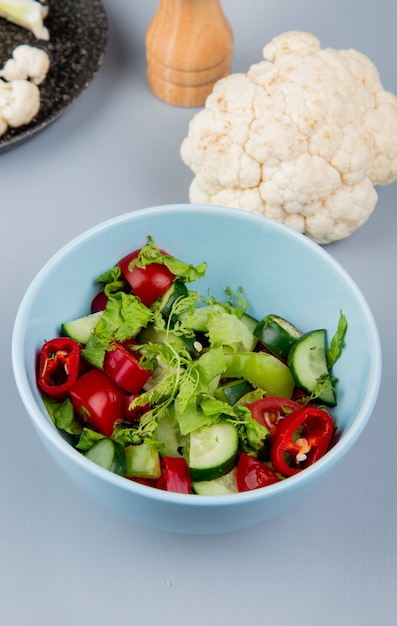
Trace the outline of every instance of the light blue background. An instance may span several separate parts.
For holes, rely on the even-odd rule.
[[[144,35],[158,0],[105,0],[110,26],[110,44],[104,67],[90,88],[61,119],[32,140],[0,156],[2,222],[0,240],[3,293],[1,311],[1,341],[2,453],[0,457],[0,622],[9,626],[108,626],[112,623],[150,626],[160,620],[164,626],[187,623],[192,626],[227,624],[287,626],[303,621],[308,626],[390,626],[396,621],[397,547],[395,354],[396,346],[395,315],[395,270],[397,258],[396,183],[380,190],[378,206],[367,224],[349,239],[327,246],[327,250],[349,271],[368,300],[377,322],[383,346],[383,379],[379,399],[372,419],[348,458],[323,487],[285,515],[253,529],[223,536],[197,537],[167,535],[135,526],[87,498],[55,465],[32,429],[14,385],[9,354],[13,322],[20,300],[36,272],[64,243],[98,222],[141,207],[186,201],[191,174],[179,158],[179,147],[195,110],[172,107],[157,100],[146,85]],[[262,48],[273,36],[290,29],[307,30],[318,36],[324,46],[355,48],[367,54],[377,65],[385,88],[397,93],[397,5],[391,0],[301,0],[224,0],[223,5],[235,33],[234,71],[244,71],[260,58]]]

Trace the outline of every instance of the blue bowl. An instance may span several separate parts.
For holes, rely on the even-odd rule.
[[[12,338],[12,355],[15,380],[24,405],[38,435],[53,458],[80,487],[102,504],[142,525],[166,531],[190,534],[222,533],[248,528],[284,512],[320,485],[349,451],[363,430],[373,410],[379,389],[381,372],[381,351],[377,329],[369,307],[357,286],[339,264],[321,247],[302,235],[274,221],[246,212],[223,207],[182,204],[143,209],[109,220],[87,231],[64,247],[47,262],[30,285],[18,310]],[[170,493],[135,483],[104,470],[73,449],[55,428],[48,416],[36,386],[36,359],[43,341],[57,335],[62,321],[86,314],[95,291],[95,278],[133,249],[145,244],[148,235],[152,235],[160,246],[183,260],[196,264],[205,261],[209,264],[207,274],[196,286],[204,294],[209,287],[212,294],[222,299],[226,286],[236,289],[241,285],[251,306],[250,315],[261,317],[268,313],[276,313],[290,320],[303,330],[325,327],[333,335],[342,309],[349,323],[345,349],[333,372],[338,379],[338,405],[332,412],[339,430],[339,438],[331,450],[318,462],[297,475],[274,485],[246,493],[218,496],[198,496]]]

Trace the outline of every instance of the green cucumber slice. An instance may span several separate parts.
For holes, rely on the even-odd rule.
[[[254,351],[255,348],[258,342],[258,340],[254,333],[254,330],[259,322],[256,319],[246,313],[241,316],[240,321],[247,329],[251,333],[250,344],[246,340],[245,347],[246,351]]]
[[[238,433],[237,429],[230,422],[220,422],[212,425],[203,427],[190,433],[188,440],[188,457],[187,461],[189,466],[192,481],[206,481],[213,480],[230,472],[234,466],[239,444]]]
[[[153,343],[163,345],[166,343],[174,345],[178,349],[184,349],[191,350],[193,347],[194,339],[176,335],[171,332],[157,330],[150,324],[142,329],[138,335],[137,340],[140,344]]]
[[[254,335],[254,331],[258,324],[258,320],[246,313],[244,313],[241,317],[240,319]]]
[[[122,476],[126,477],[126,457],[123,446],[119,443],[113,440],[107,438],[103,438],[96,442],[85,454],[86,458],[87,458],[105,469]]]
[[[226,495],[233,494],[238,492],[236,478],[236,468],[233,468],[229,473],[217,479],[206,481],[197,481],[192,483],[192,489],[195,494],[200,495]]]
[[[172,284],[168,290],[163,294],[159,303],[159,309],[165,317],[169,317],[172,312],[172,308],[174,304],[179,298],[183,298],[187,297],[189,292],[186,286],[182,281],[177,279]]]
[[[136,445],[129,445],[125,448],[126,462],[126,474],[127,478],[139,477],[144,478],[157,479],[161,476],[160,458],[158,451],[154,445],[146,443]]]
[[[103,311],[99,311],[64,323],[61,326],[61,333],[73,339],[82,345],[86,345],[93,331],[99,320],[103,316]]]
[[[319,382],[323,383],[321,390],[316,397],[321,401],[330,406],[336,406],[336,400],[335,392],[332,386],[330,373],[327,366],[326,355],[327,332],[324,328],[306,333],[298,340],[293,344],[288,357],[288,363],[291,373],[296,385],[304,391],[310,394],[317,393],[319,386]]]
[[[236,404],[240,398],[252,391],[252,386],[247,380],[243,379],[237,379],[221,385],[215,390],[214,394],[217,399],[226,402],[232,406]]]
[[[284,360],[287,360],[289,352],[293,344],[304,334],[293,325],[282,317],[271,314],[264,317],[257,325],[253,332],[260,342],[270,351]]]

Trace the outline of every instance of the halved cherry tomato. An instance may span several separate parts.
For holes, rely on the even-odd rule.
[[[101,370],[92,369],[81,376],[72,386],[69,391],[70,396],[73,406],[82,419],[93,427],[106,437],[111,437],[116,423],[123,421],[124,417],[125,403],[125,394],[121,388],[117,385]]]
[[[108,300],[108,296],[103,292],[105,291],[100,291],[93,299],[91,303],[91,312],[94,313],[98,312],[103,311],[107,308],[106,307]]]
[[[134,341],[123,344],[113,341],[113,349],[106,351],[103,365],[105,374],[126,391],[132,394],[138,394],[142,389],[144,385],[151,376],[151,372],[141,366],[138,359],[128,349],[128,343],[137,343]]]
[[[279,419],[283,417],[291,412],[301,408],[299,404],[293,400],[278,396],[269,396],[253,402],[248,406],[253,418],[261,424],[267,427],[271,435],[274,435]]]
[[[131,272],[129,268],[130,263],[138,257],[140,250],[136,250],[123,258],[117,263],[124,277],[130,285],[133,292],[141,300],[144,305],[149,306],[159,297],[164,294],[174,281],[175,275],[164,265],[157,263],[148,264],[145,268],[134,267]]]
[[[237,474],[236,478],[238,491],[242,492],[256,489],[270,485],[280,481],[279,477],[274,470],[265,463],[243,452],[242,451],[237,467]]]

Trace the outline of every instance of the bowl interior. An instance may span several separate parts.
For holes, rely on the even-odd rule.
[[[126,254],[145,243],[148,235],[152,236],[160,247],[185,261],[196,264],[206,260],[208,264],[207,275],[191,287],[205,293],[209,290],[216,297],[223,298],[226,286],[236,290],[241,285],[251,306],[249,313],[258,319],[269,313],[276,313],[288,319],[304,331],[325,327],[331,336],[336,329],[341,309],[349,322],[345,351],[333,370],[338,380],[338,405],[333,411],[341,437],[331,454],[339,454],[354,442],[370,416],[378,392],[381,366],[379,339],[375,323],[367,304],[360,291],[350,277],[325,250],[305,237],[271,220],[238,210],[186,204],[139,210],[108,221],[86,232],[67,245],[48,262],[32,282],[21,304],[14,327],[13,358],[16,381],[23,400],[32,418],[41,429],[53,429],[36,387],[35,364],[42,342],[59,333],[60,323],[88,313],[91,300],[97,291],[96,278]]]

